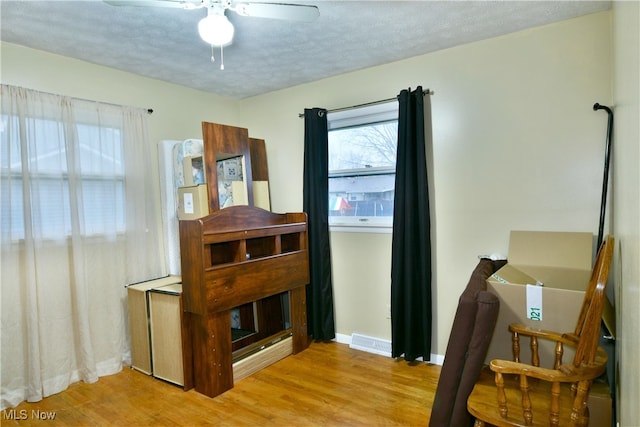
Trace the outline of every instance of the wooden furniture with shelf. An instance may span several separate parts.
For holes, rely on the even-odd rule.
[[[288,311],[287,297],[285,293],[277,294],[260,300],[245,304],[239,307],[240,329],[234,329],[232,324],[232,350],[234,354],[234,361],[237,354],[241,354],[246,347],[280,332],[288,329],[285,320],[286,316],[285,311]]]
[[[252,206],[231,206],[200,219],[180,222],[180,235],[184,314],[188,319],[193,361],[193,383],[197,391],[211,397],[218,395],[232,388],[234,379],[233,371],[234,357],[231,332],[230,310],[248,303],[265,299],[288,291],[291,326],[285,333],[278,334],[274,339],[266,338],[254,344],[258,348],[267,347],[271,341],[280,341],[284,335],[290,335],[291,347],[290,352],[295,354],[308,347],[309,341],[307,333],[305,287],[309,282],[309,275],[306,213],[275,214]],[[245,349],[240,355],[246,356],[253,352]]]

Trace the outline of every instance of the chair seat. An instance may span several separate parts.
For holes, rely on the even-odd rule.
[[[521,394],[518,377],[514,375],[505,375],[504,379],[508,410],[507,417],[503,419],[498,410],[495,380],[495,375],[488,366],[485,366],[467,402],[467,407],[472,416],[480,418],[488,424],[499,426],[527,426],[522,415]],[[533,416],[533,426],[549,426],[549,416],[550,410],[549,406],[550,384],[543,381],[537,382],[533,379],[529,379],[529,392],[532,402],[535,402],[532,408]],[[571,409],[573,401],[570,383],[561,385],[560,408],[566,408],[563,413],[561,409],[559,423],[560,427],[573,425],[571,419]]]

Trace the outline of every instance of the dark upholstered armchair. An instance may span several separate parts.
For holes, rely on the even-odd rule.
[[[436,392],[429,427],[460,427],[473,425],[473,419],[467,410],[467,400],[482,369],[496,323],[499,309],[499,298],[487,290],[486,279],[504,265],[507,261],[493,261],[489,259],[481,259],[472,274],[468,284],[461,296],[454,320]]]

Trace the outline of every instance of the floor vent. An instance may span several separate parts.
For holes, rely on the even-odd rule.
[[[391,357],[391,341],[367,336],[354,333],[351,338],[350,348],[360,350],[385,356]]]

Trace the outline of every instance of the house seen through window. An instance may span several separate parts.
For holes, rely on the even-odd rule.
[[[346,227],[391,229],[393,220],[394,190],[397,141],[397,128],[398,108],[396,100],[388,103],[372,105],[328,114],[329,132],[328,136],[329,152],[329,223],[334,231]]]

